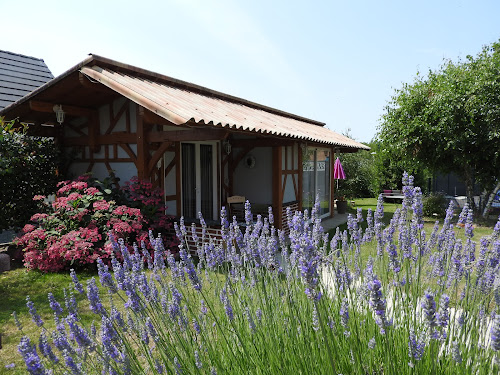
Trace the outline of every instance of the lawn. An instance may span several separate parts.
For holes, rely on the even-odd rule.
[[[64,300],[63,290],[72,284],[69,273],[44,273],[37,271],[29,271],[24,268],[15,268],[8,272],[0,274],[0,332],[2,336],[2,348],[0,352],[0,374],[26,373],[24,362],[18,352],[17,347],[22,336],[21,332],[17,328],[12,315],[13,311],[17,312],[25,334],[36,336],[37,327],[32,324],[26,305],[26,296],[29,295],[41,316],[51,326],[53,313],[49,306],[47,296],[51,292],[61,304]],[[87,273],[80,273],[79,277],[83,282],[93,275]],[[15,370],[6,369],[5,366],[15,362]]]
[[[354,200],[356,206],[348,205],[348,213],[355,215],[358,208],[363,209],[363,217],[365,220],[361,225],[362,229],[366,229],[366,216],[369,208],[374,213],[377,207],[377,198],[358,198]],[[491,234],[492,230],[496,223],[496,221],[491,221],[487,222],[481,222],[481,224],[476,224],[474,230],[475,238],[479,239],[483,237]],[[401,204],[384,202],[384,216],[383,221],[386,226],[388,225],[396,209],[401,207]],[[442,218],[424,217],[424,228],[427,235],[430,235],[437,220],[442,225],[443,219]],[[463,240],[465,239],[463,228],[457,227],[457,238]],[[343,224],[338,228],[342,231],[347,229],[347,224]],[[456,209],[455,216],[455,224],[460,212]],[[337,230],[333,228],[330,232],[331,236]]]

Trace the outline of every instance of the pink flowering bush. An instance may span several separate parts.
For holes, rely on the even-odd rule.
[[[99,257],[106,262],[111,258],[112,247],[107,240],[110,234],[116,239],[122,238],[129,243],[144,241],[146,248],[150,248],[148,230],[155,230],[161,233],[166,249],[173,249],[177,243],[165,233],[172,227],[172,218],[165,215],[161,197],[161,193],[142,183],[139,190],[135,186],[140,183],[136,180],[127,184],[124,191],[112,191],[95,180],[83,176],[74,181],[64,181],[59,183],[55,200],[50,204],[44,202],[44,196],[35,196],[34,200],[39,202],[40,212],[31,217],[31,223],[24,225],[23,234],[16,243],[23,247],[25,267],[47,272],[87,266],[95,263]],[[137,199],[131,199],[133,195]]]

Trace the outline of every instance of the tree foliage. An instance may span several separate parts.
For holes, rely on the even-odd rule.
[[[466,60],[457,62],[447,61],[436,71],[430,71],[426,77],[418,74],[412,84],[404,84],[402,88],[396,91],[385,111],[379,128],[378,137],[387,153],[394,159],[418,167],[446,173],[453,172],[463,178],[466,184],[469,203],[473,205],[472,197],[474,181],[478,182],[486,189],[492,189],[500,174],[500,148],[498,147],[500,139],[500,41],[484,48],[476,57],[467,56]]]
[[[50,194],[56,190],[59,151],[52,139],[46,138],[34,137],[27,135],[24,128],[13,122],[5,122],[0,117],[0,205],[1,209],[0,220],[0,229],[21,228],[37,210],[37,204],[33,201],[33,197],[38,194]]]

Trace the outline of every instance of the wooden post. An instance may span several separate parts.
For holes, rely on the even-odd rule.
[[[181,198],[181,146],[180,142],[175,142],[175,154],[174,158],[175,162],[176,184],[176,206],[177,216],[180,217],[182,212],[181,207],[182,203]]]
[[[282,229],[282,221],[283,200],[282,187],[282,146],[273,147],[273,178],[272,182],[273,200],[273,204],[272,204],[274,212],[275,226],[280,229]]]
[[[150,177],[146,175],[148,167],[147,162],[147,157],[146,153],[148,152],[147,147],[144,125],[143,117],[144,113],[144,108],[138,105],[136,107],[136,122],[137,130],[136,134],[137,152],[137,162],[136,160],[137,173],[139,180],[143,180]]]
[[[303,200],[303,152],[302,148],[300,144],[298,144],[298,198],[297,196],[298,203],[298,210],[302,212]]]

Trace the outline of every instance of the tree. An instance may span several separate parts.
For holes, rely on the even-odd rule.
[[[372,197],[376,195],[378,191],[375,186],[376,178],[376,173],[375,166],[373,162],[374,158],[370,151],[360,150],[358,152],[350,153],[346,153],[339,156],[340,159],[347,178],[344,180],[338,180],[338,188],[335,189],[336,193],[335,192],[336,197],[344,196],[348,198],[365,197]],[[342,133],[349,138],[353,138],[350,133],[350,129],[348,129]]]
[[[457,62],[447,61],[436,71],[430,71],[425,78],[418,74],[412,84],[404,84],[402,89],[397,90],[385,110],[377,136],[391,157],[411,163],[422,168],[445,173],[453,172],[462,177],[466,185],[468,203],[477,211],[473,198],[473,184],[478,181],[488,194],[494,193],[494,187],[498,185],[500,174],[500,41],[489,46],[484,47],[477,57],[467,56],[466,60]]]

